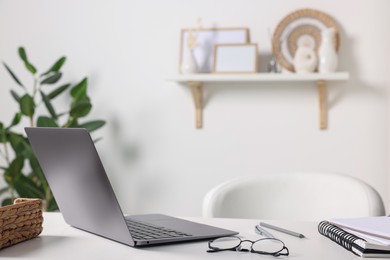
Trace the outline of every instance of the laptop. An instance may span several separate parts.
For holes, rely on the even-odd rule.
[[[238,234],[234,231],[219,228],[161,214],[151,214],[124,216],[90,135],[85,129],[43,128],[25,128],[29,140],[55,198],[66,223],[76,228],[134,247],[177,242],[207,239]]]

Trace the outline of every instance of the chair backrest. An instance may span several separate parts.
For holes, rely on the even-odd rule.
[[[217,186],[208,192],[203,201],[203,217],[212,217],[247,218],[267,219],[312,220],[318,221],[331,218],[342,217],[377,216],[385,214],[383,202],[377,191],[366,183],[358,179],[346,175],[329,173],[286,173],[284,174],[272,174],[240,178],[228,181]]]

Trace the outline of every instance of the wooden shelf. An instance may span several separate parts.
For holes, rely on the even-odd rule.
[[[349,78],[349,72],[337,72],[335,73],[315,73],[305,74],[283,73],[267,73],[245,74],[181,74],[170,76],[167,80],[190,86],[192,91],[195,105],[196,128],[202,128],[203,124],[202,122],[203,118],[203,96],[202,92],[204,84],[211,83],[225,83],[229,82],[236,83],[244,83],[281,82],[314,82],[318,89],[320,117],[320,129],[327,129],[327,87],[326,82],[337,81],[347,81]]]
[[[337,72],[335,73],[329,73],[325,74],[315,73],[305,74],[283,73],[267,73],[245,74],[182,74],[174,75],[166,79],[168,80],[181,83],[190,82],[190,81],[207,83],[212,82],[273,82],[292,82],[296,81],[297,82],[325,80],[326,81],[344,81],[349,79],[349,73],[345,72]]]

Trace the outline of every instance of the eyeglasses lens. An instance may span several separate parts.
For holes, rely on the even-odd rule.
[[[240,243],[241,242],[239,238],[235,237],[223,237],[214,240],[210,243],[210,247],[216,248],[219,249],[229,249],[237,247]]]
[[[252,247],[253,250],[262,252],[275,253],[280,251],[284,248],[284,244],[280,241],[275,239],[262,239],[255,242]]]

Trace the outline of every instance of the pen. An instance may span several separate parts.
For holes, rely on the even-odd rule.
[[[270,233],[264,229],[262,228],[258,225],[255,226],[255,231],[256,233],[269,238],[274,238],[274,236]]]
[[[304,235],[293,231],[287,230],[286,229],[275,226],[262,222],[260,222],[260,226],[272,229],[283,233],[291,235],[297,237],[302,238],[306,237]]]

